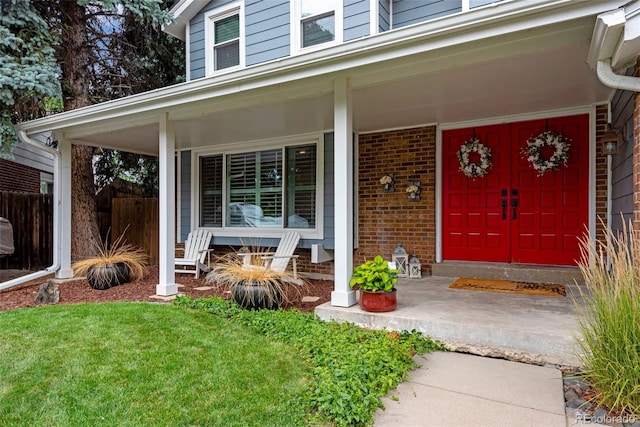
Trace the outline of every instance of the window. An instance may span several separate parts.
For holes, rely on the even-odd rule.
[[[199,222],[201,227],[214,227],[229,231],[229,235],[233,235],[233,230],[245,229],[238,235],[252,235],[251,230],[259,229],[268,230],[288,228],[307,229],[315,232],[322,223],[317,220],[322,216],[318,201],[322,192],[318,182],[319,177],[318,168],[321,160],[318,156],[318,142],[293,144],[282,147],[268,147],[259,151],[206,155],[199,156]]]
[[[293,32],[297,39],[294,45],[303,48],[308,48],[332,42],[341,41],[342,37],[341,33],[342,25],[341,0],[297,0],[292,3],[296,6],[292,15],[296,21],[292,26],[298,30]]]
[[[206,54],[207,74],[211,74],[219,71],[232,69],[243,65],[244,61],[243,28],[243,21],[241,7],[236,5],[235,7],[221,11],[217,9],[207,14],[205,18],[206,24],[205,31],[205,35],[207,46]]]

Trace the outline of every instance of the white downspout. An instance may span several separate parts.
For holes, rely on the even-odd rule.
[[[61,189],[59,183],[59,171],[61,155],[59,151],[44,145],[28,136],[25,131],[19,130],[17,134],[20,140],[25,143],[34,146],[47,152],[54,156],[54,202],[53,221],[54,225],[53,242],[53,258],[52,265],[43,270],[0,283],[0,290],[4,290],[20,284],[46,276],[56,272],[60,269],[59,253],[60,231],[57,223],[59,216],[59,206],[61,197]]]
[[[597,75],[600,81],[605,85],[611,88],[636,92],[640,92],[640,78],[616,74],[611,67],[611,58],[597,61]]]

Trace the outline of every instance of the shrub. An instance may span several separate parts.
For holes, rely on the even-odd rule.
[[[636,417],[640,417],[640,286],[638,282],[640,275],[640,244],[636,232],[631,225],[619,234],[607,229],[604,240],[596,242],[591,239],[584,239],[581,243],[583,258],[580,266],[586,282],[586,291],[580,291],[583,302],[576,301],[579,327],[583,337],[577,341],[583,352],[581,356],[585,371],[585,375],[597,393],[595,400],[614,411],[626,411]]]

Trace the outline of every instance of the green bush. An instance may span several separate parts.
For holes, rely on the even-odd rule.
[[[597,402],[615,411],[624,411],[640,418],[640,286],[638,282],[640,275],[640,245],[637,234],[631,226],[618,235],[610,230],[606,231],[604,241],[598,242],[589,239],[582,242],[583,258],[581,268],[586,284],[586,291],[581,291],[582,303],[576,299],[579,326],[583,337],[578,342],[583,352],[581,356],[585,371],[585,375],[597,393]]]
[[[324,322],[312,314],[291,310],[275,310],[249,311],[241,310],[225,300],[215,297],[192,300],[187,297],[178,297],[176,304],[208,312],[215,315],[233,319],[261,334],[291,345],[299,350],[301,355],[313,368],[314,380],[305,399],[308,406],[318,414],[319,420],[329,420],[339,426],[362,426],[371,424],[376,409],[382,407],[381,397],[397,386],[415,365],[412,355],[437,350],[445,350],[442,345],[424,337],[416,331],[397,333],[362,329],[352,324],[342,324],[335,322]]]

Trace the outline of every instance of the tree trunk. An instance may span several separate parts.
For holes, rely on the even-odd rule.
[[[64,108],[70,110],[90,105],[88,89],[90,80],[89,70],[90,50],[86,32],[87,22],[86,10],[75,1],[61,1],[61,23],[65,33],[64,42],[59,45],[58,55],[62,71],[62,81]],[[72,150],[72,208],[72,261],[83,259],[96,253],[94,242],[99,242],[100,238],[97,223],[93,169],[93,147],[73,145]]]

